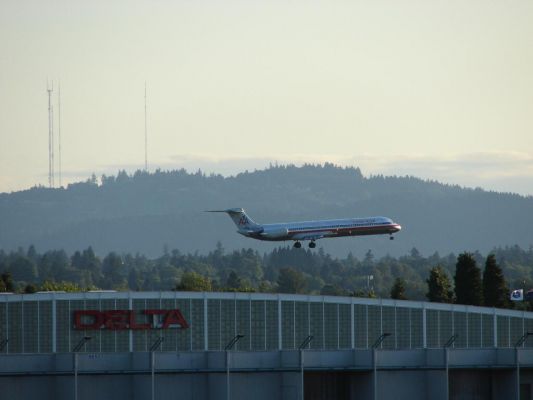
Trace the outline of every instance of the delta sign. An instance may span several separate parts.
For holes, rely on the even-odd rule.
[[[103,311],[95,310],[78,310],[74,311],[74,329],[79,330],[100,330],[104,329],[111,330],[140,330],[163,329],[187,329],[189,326],[179,309],[162,310],[160,309],[147,309],[142,311],[126,310],[107,310]]]

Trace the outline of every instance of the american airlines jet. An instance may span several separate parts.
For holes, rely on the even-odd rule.
[[[346,236],[389,234],[391,240],[395,238],[391,234],[401,231],[401,226],[390,219],[385,217],[376,217],[324,220],[266,224],[258,224],[248,217],[242,208],[233,208],[225,210],[211,210],[207,212],[223,212],[228,214],[238,228],[238,233],[251,238],[268,241],[282,241],[291,240],[295,241],[294,247],[298,248],[302,247],[300,241],[309,240],[309,248],[315,248],[316,244],[315,241],[319,239]]]

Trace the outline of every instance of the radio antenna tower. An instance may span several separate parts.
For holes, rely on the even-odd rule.
[[[60,81],[58,84],[58,154],[59,157],[58,162],[58,166],[59,172],[58,170],[59,182],[59,187],[62,187],[62,172],[61,139],[61,109],[60,88]]]
[[[53,124],[53,109],[52,100],[53,84],[52,80],[51,86],[47,81],[48,103],[49,125],[49,175],[48,182],[50,188],[53,188],[55,184],[54,179],[54,147]]]
[[[144,98],[145,102],[144,106],[145,126],[145,171],[148,171],[148,167],[147,150],[147,97],[146,80],[145,82],[145,89]]]

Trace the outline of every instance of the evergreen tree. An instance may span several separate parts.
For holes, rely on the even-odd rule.
[[[38,267],[38,273],[40,281],[57,281],[65,279],[65,273],[69,266],[70,260],[66,254],[63,250],[48,250],[41,258]]]
[[[75,252],[71,257],[71,266],[75,268],[81,269],[83,267],[83,263],[82,258],[80,251],[75,251]]]
[[[320,294],[322,295],[337,296],[346,296],[350,294],[345,290],[338,286],[334,284],[325,284],[321,289]]]
[[[39,261],[39,257],[37,253],[36,249],[34,245],[30,245],[27,252],[26,256],[35,264]]]
[[[128,276],[128,286],[130,290],[139,291],[141,286],[140,284],[140,280],[139,275],[136,269],[132,268],[129,273]]]
[[[34,262],[30,259],[25,256],[18,255],[12,260],[10,264],[10,271],[12,274],[13,280],[16,281],[32,282],[36,281],[37,277],[37,268]]]
[[[370,266],[372,265],[374,260],[374,256],[371,250],[369,249],[366,253],[364,258],[363,263],[366,266]]]
[[[396,278],[390,292],[390,296],[392,299],[403,300],[407,300],[407,298],[405,292],[405,280],[399,277],[397,278]]]
[[[80,268],[87,271],[90,274],[92,283],[94,285],[101,285],[102,278],[101,263],[100,259],[96,256],[92,247],[88,247],[87,249],[82,252],[80,260]]]
[[[483,287],[484,305],[490,307],[496,307],[503,308],[508,306],[509,289],[505,281],[502,270],[496,261],[494,254],[490,254],[486,259],[485,268],[483,275]]]
[[[215,251],[214,251],[210,253],[208,258],[209,260],[215,268],[223,268],[224,266],[224,255],[225,251],[220,241],[217,241]]]
[[[110,252],[104,259],[102,265],[102,270],[104,277],[102,287],[111,289],[125,286],[126,280],[124,275],[124,264],[122,259],[119,255],[114,252]]]
[[[429,278],[426,281],[428,285],[428,291],[426,295],[427,299],[432,302],[449,303],[453,303],[453,292],[451,288],[451,283],[447,274],[442,267],[436,266],[431,269]]]
[[[351,255],[344,259],[334,258],[322,249],[318,251],[280,247],[262,255],[251,249],[236,250],[226,253],[218,243],[216,249],[207,255],[199,253],[183,253],[173,250],[156,259],[149,259],[142,255],[109,253],[102,267],[102,262],[90,247],[82,251],[75,251],[70,258],[63,250],[50,250],[40,255],[32,245],[27,252],[20,248],[9,252],[0,249],[0,275],[10,272],[13,276],[9,279],[4,275],[9,284],[0,278],[0,291],[30,291],[47,281],[46,286],[53,287],[51,283],[69,282],[80,288],[105,288],[143,290],[167,290],[172,287],[181,287],[185,290],[226,290],[299,293],[334,295],[352,295],[362,297],[387,296],[400,297],[390,292],[397,276],[410,283],[406,291],[410,299],[422,300],[425,295],[430,301],[443,302],[452,302],[451,277],[453,268],[467,260],[487,264],[482,292],[489,293],[490,272],[495,259],[500,260],[501,266],[513,279],[513,285],[517,287],[533,287],[529,272],[533,266],[533,246],[527,251],[515,246],[494,249],[495,257],[484,258],[478,253],[457,256],[453,254],[441,256],[437,253],[425,258],[415,249],[400,258],[388,256],[375,259],[369,251],[365,261],[360,261]],[[184,271],[194,271],[200,278],[197,282],[186,275],[182,285],[181,278]],[[466,291],[470,292],[477,286],[465,281]],[[507,289],[500,291],[500,299],[507,299]],[[482,304],[490,306],[496,304],[482,297]],[[475,302],[463,298],[460,302],[472,304]],[[428,277],[428,269],[436,264],[440,267],[432,269]],[[373,276],[371,293],[368,277]],[[456,279],[464,273],[457,271]],[[104,270],[107,281],[102,280]],[[519,306],[509,302],[506,306]],[[501,273],[497,272],[496,277],[501,277]],[[37,274],[34,268],[37,264]]]
[[[240,277],[232,270],[229,275],[226,282],[226,288],[236,290],[241,288],[242,286],[242,281]]]
[[[481,277],[481,272],[477,265],[473,254],[465,252],[459,255],[456,264],[456,272],[454,277],[456,301],[458,304],[473,305],[483,305],[483,291]]]
[[[294,269],[289,267],[290,268],[281,268],[279,272],[278,282],[278,292],[283,293],[304,293],[306,288],[306,281],[303,273]]]
[[[10,273],[9,272],[5,272],[1,274],[0,279],[0,292],[13,292],[14,290],[14,286],[12,278]]]
[[[37,287],[33,284],[27,284],[24,289],[24,293],[26,294],[30,294],[38,292],[37,291]]]

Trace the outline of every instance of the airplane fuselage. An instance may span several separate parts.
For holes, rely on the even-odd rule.
[[[367,218],[339,219],[282,223],[262,224],[257,231],[241,230],[240,228],[237,232],[245,236],[256,239],[268,241],[307,240],[315,240],[321,238],[328,238],[348,236],[376,235],[383,234],[392,234],[401,230],[401,226],[393,222],[390,218],[382,217],[371,217]]]
[[[282,241],[291,240],[295,241],[294,247],[301,247],[300,241],[310,241],[309,247],[314,248],[316,239],[350,236],[389,234],[391,239],[393,234],[401,230],[401,226],[390,219],[386,217],[353,218],[309,221],[265,224],[258,224],[248,217],[243,208],[233,208],[231,209],[209,211],[227,213],[231,218],[238,229],[238,233],[250,238],[266,241]]]

